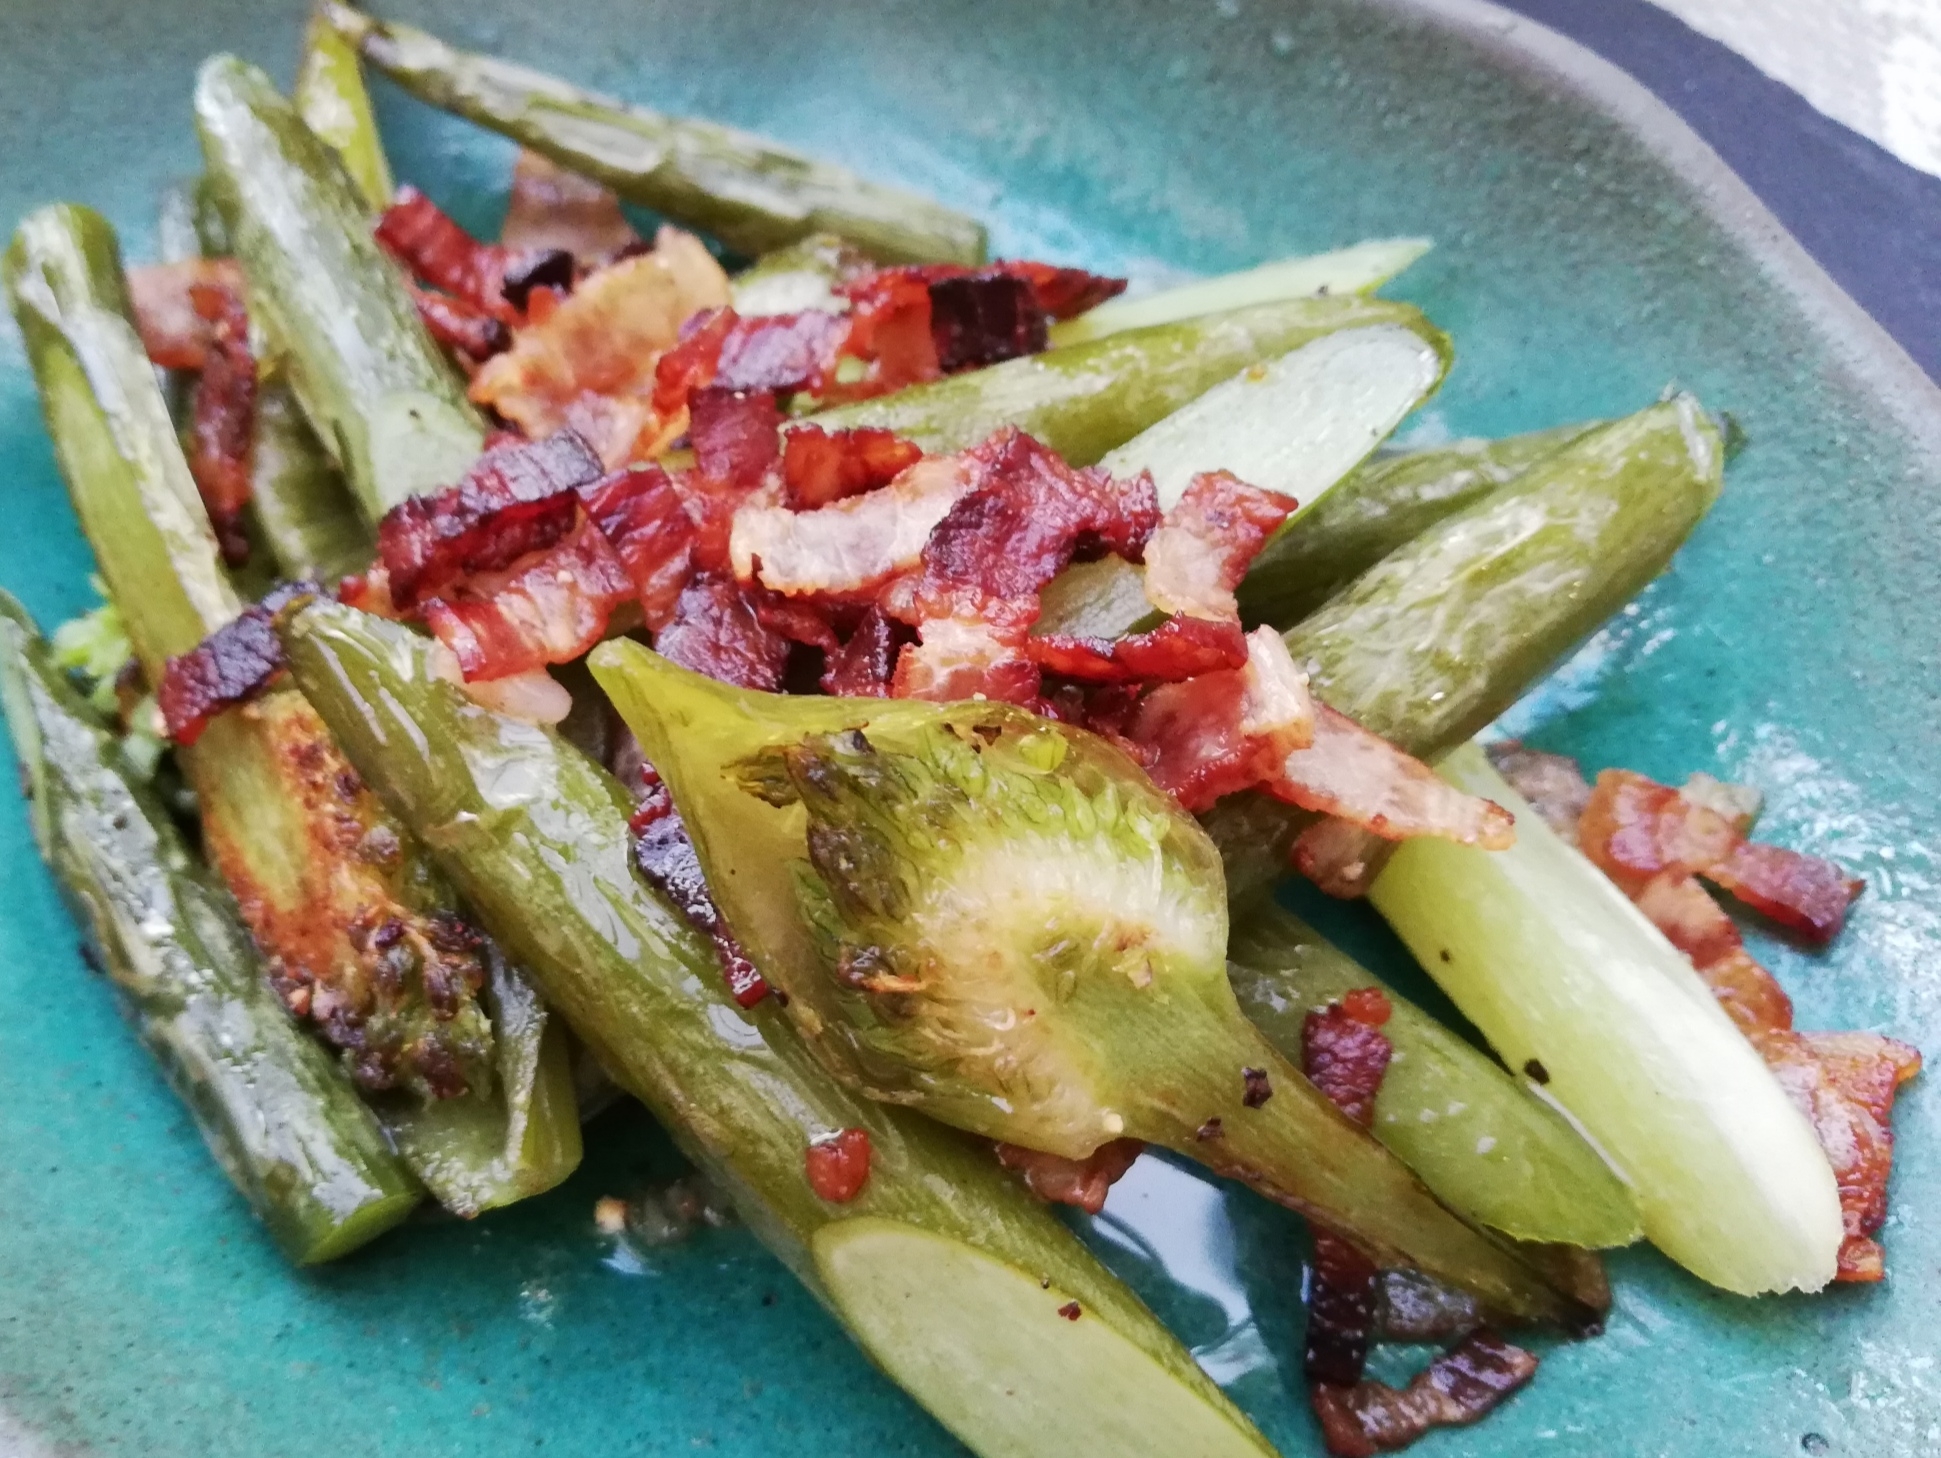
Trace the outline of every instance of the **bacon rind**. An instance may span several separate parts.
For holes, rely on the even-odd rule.
[[[655,650],[669,660],[720,682],[771,692],[779,688],[788,657],[789,641],[764,622],[748,592],[731,578],[708,573],[689,582],[680,594],[668,624],[655,636]]]
[[[997,1158],[1004,1168],[1019,1172],[1028,1191],[1042,1202],[1067,1204],[1096,1216],[1104,1210],[1110,1187],[1122,1178],[1143,1151],[1144,1143],[1135,1139],[1118,1139],[1102,1144],[1083,1160],[1076,1160],[1001,1142],[996,1145]]]
[[[786,503],[792,510],[811,510],[888,485],[922,458],[922,448],[888,430],[874,427],[827,431],[806,423],[788,431],[783,444],[782,470]]]
[[[981,698],[996,702],[1035,703],[1041,683],[1040,669],[1019,648],[980,619],[934,618],[921,623],[919,642],[903,647],[892,681],[891,696],[941,702],[958,702]]]
[[[1847,876],[1841,868],[1827,860],[1759,842],[1741,840],[1723,863],[1713,865],[1703,874],[1743,904],[1807,940],[1824,946],[1842,929],[1848,909],[1866,887],[1862,879]]]
[[[975,482],[964,462],[954,456],[922,459],[883,488],[809,511],[795,512],[779,506],[749,504],[735,513],[728,552],[735,576],[786,594],[849,598],[866,597],[890,579],[917,566],[936,527]]]
[[[613,610],[632,596],[631,579],[607,540],[590,520],[584,520],[560,542],[513,565],[500,580],[468,579],[450,596],[430,599],[422,610],[430,630],[454,655],[466,681],[502,678],[579,658],[603,637]]]
[[[252,493],[253,442],[258,379],[256,362],[249,340],[248,319],[240,290],[217,283],[196,280],[189,285],[190,300],[197,314],[209,322],[210,332],[194,403],[189,466],[227,565],[240,566],[249,559],[250,546],[242,518]]]
[[[188,653],[168,659],[156,697],[170,740],[184,746],[195,744],[210,720],[225,710],[260,696],[273,686],[285,668],[285,658],[274,626],[276,613],[293,600],[322,591],[314,582],[284,583],[209,636]]]
[[[1226,471],[1195,475],[1178,503],[1168,510],[1146,545],[1144,586],[1148,600],[1162,613],[1225,621],[1239,621],[1235,590],[1265,543],[1299,504],[1294,498],[1247,484]]]
[[[1533,1378],[1539,1359],[1487,1330],[1479,1330],[1437,1359],[1400,1391],[1377,1382],[1364,1382],[1352,1388],[1314,1384],[1311,1397],[1328,1452],[1336,1458],[1367,1458],[1400,1450],[1434,1428],[1475,1423]]]
[[[1514,818],[1500,806],[1451,787],[1425,765],[1323,703],[1316,703],[1314,743],[1290,753],[1264,787],[1280,799],[1340,818],[1385,839],[1397,840],[1429,835],[1495,850],[1514,843]]]
[[[202,370],[211,336],[211,322],[196,311],[191,292],[193,285],[211,285],[242,298],[244,280],[240,266],[231,258],[198,258],[129,268],[126,275],[134,322],[149,360],[162,368],[194,372]]]

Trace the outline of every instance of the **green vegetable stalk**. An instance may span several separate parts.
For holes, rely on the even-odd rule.
[[[1336,298],[1293,298],[1212,316],[1127,330],[1090,342],[1006,362],[808,417],[808,422],[831,429],[871,426],[892,429],[931,452],[952,452],[975,444],[1002,426],[1015,425],[1042,440],[1074,464],[1087,466],[1241,371],[1339,331],[1394,324],[1417,335],[1447,360],[1448,341],[1411,305],[1351,296]]]
[[[1594,430],[1387,556],[1285,636],[1293,659],[1308,669],[1314,690],[1326,703],[1417,756],[1431,760],[1472,737],[1656,575],[1718,497],[1723,459],[1717,430],[1693,397],[1679,396]],[[1205,818],[1225,860],[1230,891],[1237,903],[1279,878],[1293,837],[1310,818],[1263,794],[1228,797]]]
[[[1254,561],[1237,593],[1244,619],[1250,627],[1264,622],[1286,630],[1303,620],[1356,577],[1449,516],[1485,498],[1551,454],[1577,440],[1595,425],[1571,425],[1495,440],[1467,440],[1424,450],[1381,455],[1369,460],[1274,538]]]
[[[564,81],[496,58],[462,52],[418,29],[372,18],[344,3],[325,3],[321,10],[368,61],[418,98],[502,134],[674,220],[706,232],[742,254],[756,255],[822,232],[838,234],[885,262],[982,262],[987,242],[977,221],[916,195],[888,188],[749,134],[712,122],[674,117],[582,90]]]
[[[500,1085],[491,1023],[470,989],[480,964],[443,929],[453,903],[424,860],[342,761],[322,723],[299,695],[284,689],[216,719],[179,758],[201,806],[204,848],[236,899],[286,998],[329,1028],[366,1086],[449,1093],[454,1082],[496,1110],[497,1122],[456,1126],[457,1109],[421,1115],[454,1130],[440,1161],[413,1161],[439,1197],[464,1214],[557,1183],[578,1161],[577,1118],[556,1077],[532,1079],[525,1123],[558,1126],[535,1150],[551,1149],[548,1162],[502,1167],[520,1117],[502,1102],[518,1086]],[[78,515],[148,682],[159,684],[165,664],[235,618],[241,606],[221,568],[215,541],[133,326],[113,232],[97,214],[57,205],[24,221],[4,259],[5,281],[34,369],[47,424]],[[549,1065],[566,1059],[561,1036],[529,1023],[524,1033]],[[407,1099],[385,1113],[394,1124],[419,1117]]]
[[[634,873],[630,799],[617,782],[553,732],[491,714],[430,671],[427,644],[401,627],[322,600],[286,616],[280,628],[297,682],[336,732],[354,764],[436,856],[493,933],[524,964],[605,1065],[729,1191],[748,1224],[833,1310],[878,1363],[974,1450],[991,1458],[1065,1458],[1077,1451],[1151,1451],[1259,1458],[1270,1451],[1158,1322],[1094,1261],[1063,1225],[1002,1174],[989,1150],[916,1115],[854,1096],[829,1079],[793,1033],[775,999],[738,1009],[710,943]],[[845,1204],[819,1198],[805,1171],[810,1146],[844,1130],[866,1131],[871,1152],[861,1193]]]
[[[40,850],[85,931],[97,962],[122,993],[142,1038],[189,1109],[211,1152],[292,1262],[308,1265],[340,1257],[401,1221],[419,1199],[418,1188],[337,1065],[293,1024],[267,987],[260,964],[230,900],[193,861],[168,813],[131,777],[112,735],[66,685],[29,618],[12,599],[0,593],[0,689]]]
[[[790,314],[805,311],[848,312],[849,302],[834,291],[838,283],[871,270],[877,265],[851,243],[834,234],[819,233],[765,254],[731,279],[732,304],[742,317]]]
[[[1419,841],[1402,845],[1373,886],[1371,900],[1504,1060],[1575,1117],[1609,1154],[1636,1192],[1646,1232],[1665,1253],[1708,1282],[1741,1294],[1820,1288],[1833,1278],[1844,1231],[1836,1182],[1813,1129],[1683,956],[1590,861],[1564,843],[1469,744],[1447,758],[1440,769],[1455,785],[1503,804],[1517,815],[1518,842],[1506,852],[1483,853]]]
[[[484,422],[466,399],[464,382],[423,328],[400,274],[372,237],[368,207],[338,161],[261,71],[233,57],[218,56],[203,64],[194,101],[210,188],[247,278],[251,316],[282,350],[289,383],[315,431],[338,464],[366,515],[374,522],[395,504],[457,481],[483,446]]]
[[[371,213],[381,213],[393,197],[392,177],[377,129],[357,52],[320,9],[314,11],[308,25],[292,99],[300,118],[337,156]]]
[[[737,690],[678,668],[636,644],[615,640],[594,651],[589,664],[675,796],[723,913],[762,973],[787,993],[790,1018],[828,1068],[852,1087],[985,1136],[1076,1159],[1121,1136],[1162,1144],[1243,1180],[1387,1256],[1469,1289],[1510,1317],[1572,1321],[1583,1314],[1517,1257],[1459,1222],[1267,1044],[1243,1018],[1225,978],[1226,909],[1216,852],[1195,823],[1104,742],[1009,706],[794,698]]]
[[[1524,1093],[1496,1063],[1382,983],[1295,915],[1263,897],[1236,916],[1228,944],[1228,975],[1241,1009],[1283,1055],[1299,1064],[1304,1020],[1357,989],[1379,988],[1394,1010],[1382,1029],[1394,1051],[1376,1101],[1372,1134],[1416,1173],[1440,1200],[1465,1218],[1525,1241],[1605,1248],[1629,1244],[1641,1234],[1635,1202],[1626,1187],[1556,1111]]]

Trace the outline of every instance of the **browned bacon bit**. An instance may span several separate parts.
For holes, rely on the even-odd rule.
[[[1273,1097],[1273,1092],[1269,1076],[1265,1070],[1245,1066],[1241,1071],[1244,1090],[1242,1098],[1243,1105],[1250,1109],[1258,1109]]]
[[[790,643],[799,644],[822,650],[825,654],[840,651],[841,640],[825,611],[818,606],[754,589],[744,589],[761,624]]]
[[[250,550],[242,516],[250,498],[257,381],[257,365],[248,339],[248,320],[240,291],[216,281],[197,280],[189,285],[190,300],[197,315],[210,325],[200,381],[195,393],[190,468],[226,562],[233,567],[247,562]]]
[[[1475,1423],[1531,1379],[1539,1359],[1487,1330],[1478,1330],[1431,1364],[1400,1391],[1372,1381],[1345,1388],[1315,1383],[1310,1394],[1328,1452],[1336,1458],[1374,1458],[1378,1454],[1399,1451],[1434,1428]]]
[[[1020,1172],[1028,1192],[1043,1202],[1068,1204],[1097,1216],[1104,1208],[1109,1190],[1128,1171],[1144,1149],[1142,1141],[1127,1138],[1105,1142],[1084,1159],[1072,1159],[1001,1142],[995,1148],[1002,1167]]]
[[[669,792],[652,767],[642,762],[639,776],[645,792],[630,823],[635,836],[634,861],[643,878],[671,901],[692,926],[709,938],[721,964],[732,996],[740,1007],[751,1007],[769,993],[769,988],[728,927],[712,897],[695,848]]]
[[[198,644],[192,651],[168,660],[156,696],[169,737],[178,744],[193,745],[216,714],[264,694],[284,670],[285,660],[274,627],[275,614],[291,601],[321,591],[314,582],[284,583]]]
[[[1441,1342],[1467,1334],[1481,1324],[1480,1306],[1474,1295],[1410,1270],[1389,1270],[1382,1273],[1377,1331],[1378,1339],[1409,1343]],[[1601,1305],[1609,1307],[1608,1298]]]
[[[1373,1124],[1376,1097],[1392,1055],[1392,1045],[1381,1030],[1392,1010],[1386,997],[1378,988],[1354,989],[1337,1002],[1306,1015],[1303,1026],[1303,1056],[1306,1075],[1349,1119],[1367,1129]]]
[[[1514,818],[1499,805],[1454,789],[1419,761],[1323,703],[1316,702],[1313,744],[1292,752],[1264,787],[1277,797],[1305,808],[1336,816],[1387,840],[1433,835],[1494,850],[1514,843]]]
[[[630,578],[647,626],[656,631],[666,623],[691,573],[696,526],[679,489],[663,469],[652,465],[629,468],[609,475],[579,490],[586,511],[617,553]]]
[[[1167,512],[1145,548],[1145,589],[1148,599],[1162,612],[1219,620],[1239,620],[1234,591],[1261,548],[1299,504],[1291,497],[1249,485],[1223,470],[1195,476],[1178,503]]]
[[[603,636],[612,611],[632,596],[632,582],[617,555],[591,520],[583,520],[571,533],[545,552],[528,556],[504,573],[469,577],[446,596],[429,600],[422,609],[427,625],[456,658],[465,680],[494,680],[573,660],[588,651]]]
[[[1057,1314],[1068,1321],[1075,1322],[1082,1317],[1082,1307],[1079,1302],[1073,1300],[1062,1305],[1057,1309]]]
[[[1343,900],[1364,897],[1394,848],[1394,842],[1387,841],[1347,821],[1327,816],[1303,829],[1297,837],[1289,858],[1297,871],[1326,894]]]
[[[541,154],[522,148],[515,161],[507,210],[500,232],[500,244],[513,250],[562,251],[588,263],[604,263],[626,250],[644,245],[624,216],[614,192],[582,175],[559,166]]]
[[[1097,275],[1081,269],[1058,266],[1030,260],[1000,260],[993,267],[1030,284],[1039,307],[1049,318],[1062,321],[1077,316],[1124,292],[1129,282],[1125,278]]]
[[[655,649],[666,659],[721,682],[763,691],[777,690],[788,658],[789,641],[763,621],[749,592],[730,578],[710,574],[695,578],[681,592],[669,622],[655,638]]]
[[[690,435],[699,475],[709,483],[741,495],[758,488],[769,470],[780,459],[780,415],[773,393],[714,385],[696,391],[690,398]]]
[[[888,697],[899,653],[904,645],[915,637],[873,604],[862,615],[847,640],[829,655],[820,684],[824,693],[835,696],[860,697]]]
[[[921,448],[885,429],[870,427],[830,431],[811,425],[800,425],[789,431],[784,439],[782,465],[786,504],[794,510],[809,510],[886,486],[923,456]]]
[[[1276,773],[1290,753],[1313,738],[1315,709],[1304,678],[1293,665],[1282,639],[1269,627],[1242,638],[1243,667],[1206,673],[1181,683],[1163,684],[1146,695],[1133,713],[1125,736],[1147,752],[1143,757],[1154,782],[1195,814],[1209,808],[1221,797],[1256,785]],[[1229,628],[1237,635],[1238,625],[1202,624],[1207,628]]]
[[[860,1196],[869,1178],[872,1148],[868,1131],[858,1128],[849,1128],[810,1143],[805,1154],[805,1172],[810,1186],[819,1198],[832,1203],[849,1203]]]
[[[564,430],[541,441],[503,446],[482,454],[458,484],[430,495],[411,498],[390,510],[378,524],[378,554],[387,574],[392,601],[404,610],[441,593],[467,574],[503,571],[526,554],[551,547],[572,530],[581,512],[578,490],[600,480],[602,465],[586,442],[572,430]]]
[[[458,352],[469,363],[476,364],[509,348],[512,342],[512,333],[502,319],[462,300],[413,285],[410,292],[419,317],[434,340],[443,347]]]
[[[1690,961],[1734,1022],[1746,1033],[1792,1027],[1792,1002],[1770,973],[1751,956],[1730,916],[1694,877],[1673,872],[1654,876],[1632,892],[1632,899],[1644,913]]]
[[[1777,847],[1749,842],[1733,819],[1674,790],[1626,770],[1602,771],[1582,819],[1580,833],[1586,845],[1599,848],[1592,858],[1628,891],[1652,876],[1667,872],[1702,876],[1778,923],[1816,943],[1825,944],[1841,928],[1848,908],[1865,886],[1828,861]]]
[[[725,306],[698,314],[683,323],[679,343],[663,356],[656,368],[654,403],[661,415],[671,415],[689,401],[694,392],[711,384],[733,390],[788,392],[820,389],[833,372],[851,324],[842,316],[825,311],[743,318]]]
[[[240,267],[233,259],[195,259],[166,264],[148,265],[128,269],[127,279],[135,324],[149,360],[163,369],[201,371],[211,337],[211,321],[199,314],[191,297],[192,285],[212,285],[241,299],[244,281]]]
[[[1042,352],[1047,344],[1048,321],[1027,281],[1002,274],[982,273],[934,282],[928,288],[932,338],[939,368],[946,374]]]
[[[1111,684],[1158,683],[1171,684],[1241,667],[1247,659],[1247,642],[1238,619],[1220,622],[1182,616],[1169,618],[1154,629],[1110,639],[1059,634],[1032,635],[1023,644],[1032,660],[1046,671],[1083,682]]]
[[[557,249],[516,250],[477,241],[419,190],[406,184],[380,218],[374,231],[379,243],[414,275],[433,287],[480,310],[517,322],[535,285],[570,288],[573,278],[572,256]]]
[[[1379,1313],[1380,1270],[1354,1243],[1318,1227],[1313,1234],[1313,1259],[1310,1274],[1303,1367],[1306,1378],[1313,1387],[1351,1388],[1362,1380]]]

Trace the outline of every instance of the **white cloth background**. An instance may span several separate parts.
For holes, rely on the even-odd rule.
[[[1911,165],[1941,176],[1941,0],[1654,0],[1696,30],[1733,48],[1770,76],[1797,90],[1818,110],[1875,141]]]

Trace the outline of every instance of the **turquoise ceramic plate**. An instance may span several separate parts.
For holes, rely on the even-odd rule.
[[[1461,363],[1417,431],[1495,434],[1638,407],[1675,379],[1737,415],[1753,438],[1721,506],[1665,578],[1519,716],[1541,743],[1670,778],[1701,768],[1768,789],[1770,834],[1864,870],[1870,889],[1839,948],[1820,959],[1765,945],[1809,1027],[1878,1026],[1941,1051],[1941,917],[1931,836],[1941,775],[1935,605],[1941,601],[1941,396],[1679,124],[1631,83],[1557,38],[1478,3],[1327,0],[873,0],[829,4],[398,1],[408,18],[618,91],[756,127],[987,214],[1001,248],[1136,272],[1218,269],[1383,234],[1432,234],[1440,246],[1399,288],[1456,336]],[[15,811],[0,830],[0,1452],[189,1458],[510,1453],[947,1454],[954,1445],[857,1355],[834,1325],[743,1231],[715,1232],[643,1261],[623,1258],[593,1229],[592,1203],[673,1165],[637,1111],[603,1117],[586,1171],[549,1198],[474,1224],[416,1224],[336,1269],[293,1276],[251,1225],[93,978]],[[1605,1338],[1552,1353],[1533,1389],[1481,1429],[1426,1441],[1420,1453],[1713,1457],[1831,1452],[1894,1458],[1941,1452],[1941,1178],[1935,1097],[1918,1086],[1903,1103],[1887,1286],[1754,1304],[1711,1296],[1646,1252],[1617,1259],[1618,1302]],[[227,47],[289,72],[300,6],[235,0],[8,0],[0,6],[0,221],[57,196],[102,207],[144,251],[157,183],[196,165],[186,108],[194,63]],[[1280,1213],[1150,1160],[1121,1188],[1095,1233],[1109,1254],[1290,1454],[1316,1450],[1311,1424],[1285,1381],[1297,1330],[1298,1244]],[[86,604],[88,562],[45,445],[16,338],[0,335],[0,460],[6,468],[0,579],[49,622]],[[505,147],[385,94],[381,109],[400,169],[479,226],[491,223],[509,160]]]

